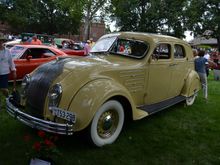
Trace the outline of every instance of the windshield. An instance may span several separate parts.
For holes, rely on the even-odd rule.
[[[109,37],[98,40],[94,46],[91,50],[90,52],[92,53],[97,52],[107,52],[110,48],[116,39],[117,37],[115,36],[113,37]]]
[[[97,53],[102,52],[100,53],[107,52],[108,52],[115,55],[126,57],[138,58],[142,58],[146,55],[148,50],[149,50],[149,43],[139,40],[132,39],[126,38],[128,39],[120,38],[117,36],[112,36],[110,37],[103,38],[99,40],[98,40],[90,52],[93,53]]]
[[[25,48],[20,46],[15,46],[11,48],[10,51],[12,58],[14,58],[14,59],[19,57],[22,52],[23,52]]]

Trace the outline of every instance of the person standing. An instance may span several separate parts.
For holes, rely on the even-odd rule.
[[[90,44],[90,40],[87,40],[84,47],[84,55],[88,55],[91,49]]]
[[[196,60],[194,61],[195,65],[195,69],[197,72],[200,78],[201,83],[203,92],[203,95],[206,100],[208,99],[208,89],[207,80],[206,67],[207,63],[211,63],[215,65],[215,63],[205,58],[204,57],[205,51],[201,50],[198,52],[198,56],[200,57],[194,59]]]
[[[30,44],[37,45],[42,45],[41,39],[40,41],[37,37],[38,36],[33,36],[31,41]]]
[[[89,44],[91,49],[95,44],[95,41],[94,43],[93,38],[88,39],[90,40],[90,43]]]
[[[51,41],[51,42],[50,46],[56,48],[58,48],[53,38]]]
[[[15,65],[13,61],[12,57],[9,50],[8,49],[3,47],[2,42],[0,39],[0,89],[4,95],[4,96],[8,97],[9,93],[8,86],[8,78],[10,73],[12,72],[13,76],[13,79],[16,80],[16,70]],[[15,86],[15,83],[14,84]]]
[[[206,62],[206,70],[207,78],[209,75],[209,64],[210,63]],[[210,58],[210,56],[208,52],[209,51],[205,51],[204,58],[206,58],[208,61]]]
[[[193,53],[194,59],[198,58],[198,50],[196,49],[192,49]]]

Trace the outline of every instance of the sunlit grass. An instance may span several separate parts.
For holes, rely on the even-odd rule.
[[[209,78],[209,99],[206,103],[204,99],[203,100],[201,90],[194,105],[187,107],[182,103],[169,108],[161,112],[141,120],[132,122],[125,126],[120,136],[114,144],[100,148],[89,146],[85,139],[78,135],[74,135],[73,137],[60,137],[57,145],[62,154],[63,155],[55,160],[59,165],[95,165],[100,164],[111,165],[115,164],[138,165],[171,165],[180,164],[189,165],[193,164],[200,165],[214,165],[220,164],[220,101],[220,81],[213,81],[213,74]],[[0,113],[0,165],[10,165],[19,164],[24,165],[28,164],[29,160],[25,155],[30,147],[23,139],[24,135],[29,134],[36,137],[36,131],[11,118],[4,109]],[[3,102],[2,97],[0,102]]]

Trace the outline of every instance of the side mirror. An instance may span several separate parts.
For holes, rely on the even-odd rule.
[[[31,58],[32,60],[32,56],[30,55],[28,55],[26,59],[29,61]]]

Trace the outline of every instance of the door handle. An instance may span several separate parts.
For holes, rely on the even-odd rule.
[[[176,66],[178,64],[170,64],[169,66],[171,67],[172,66]]]

